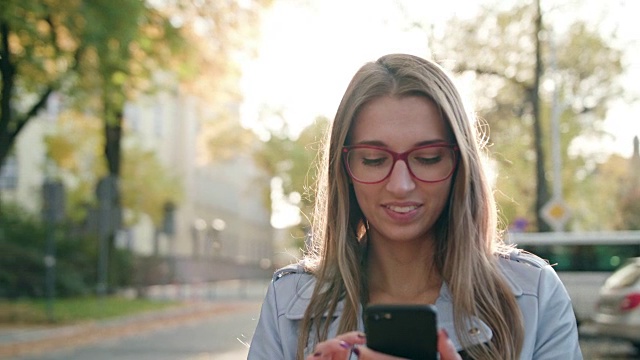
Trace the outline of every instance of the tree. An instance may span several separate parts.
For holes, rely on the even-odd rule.
[[[3,165],[17,137],[28,122],[44,108],[51,93],[60,88],[77,66],[77,59],[83,52],[83,48],[78,46],[77,27],[70,14],[78,9],[77,5],[38,1],[7,0],[2,2],[0,9],[0,75],[2,79],[2,87],[0,91],[0,167]]]
[[[600,166],[601,174],[600,178],[608,184],[616,181],[621,185],[615,188],[618,189],[618,195],[613,197],[617,202],[619,215],[614,218],[616,222],[614,225],[617,230],[640,230],[640,141],[637,136],[634,139],[633,147],[634,151],[631,159],[621,159],[617,156],[613,156],[605,163]],[[603,188],[611,187],[605,185]]]
[[[124,103],[139,93],[153,89],[155,85],[151,74],[161,68],[170,69],[189,84],[187,88],[200,95],[207,94],[207,100],[216,99],[217,104],[228,105],[229,98],[223,99],[223,94],[233,94],[231,99],[238,100],[238,91],[229,91],[239,76],[237,61],[245,49],[250,49],[244,36],[257,34],[257,22],[263,7],[269,4],[269,0],[243,1],[205,1],[177,0],[158,3],[162,8],[151,7],[150,2],[138,0],[71,2],[52,0],[9,0],[3,2],[0,14],[0,73],[3,79],[0,100],[0,167],[4,161],[21,130],[46,105],[49,95],[55,91],[64,92],[69,102],[80,104],[85,110],[90,109],[104,120],[105,150],[109,173],[117,177],[120,171],[120,147],[121,127]]]
[[[99,179],[106,174],[105,158],[101,156],[104,140],[102,133],[101,119],[71,110],[62,112],[54,129],[45,139],[48,156],[55,166],[57,176],[64,180],[67,191],[66,212],[71,220],[76,222],[84,220],[88,208],[95,205],[93,198],[94,190]],[[152,151],[143,149],[134,143],[123,148],[122,189],[122,204],[129,214],[125,220],[125,225],[135,224],[143,214],[149,216],[156,227],[162,225],[164,205],[168,203],[178,204],[181,200],[181,186],[179,180],[162,165]]]
[[[242,98],[240,87],[241,67],[244,60],[249,59],[255,55],[260,34],[261,14],[271,5],[272,0],[227,1],[207,0],[171,0],[163,2],[161,10],[169,17],[171,22],[179,25],[181,32],[191,45],[191,53],[185,53],[173,58],[174,69],[179,69],[182,89],[207,104],[207,108],[202,114],[204,118],[201,135],[208,150],[208,161],[226,160],[240,151],[249,152],[256,139],[252,132],[242,127],[239,121],[239,108]]]
[[[124,104],[139,94],[153,90],[157,83],[152,75],[163,69],[175,75],[182,81],[191,80],[191,88],[213,95],[206,100],[227,92],[226,85],[238,76],[235,64],[245,45],[238,29],[252,28],[256,22],[247,21],[246,13],[256,19],[262,8],[253,6],[269,1],[218,1],[180,0],[154,3],[142,0],[103,0],[70,2],[57,0],[9,0],[3,2],[0,14],[0,73],[2,77],[2,89],[0,99],[0,167],[4,161],[21,130],[46,104],[51,93],[58,91],[64,94],[65,106],[79,108],[101,119],[104,133],[103,148],[107,172],[106,182],[108,191],[97,191],[104,196],[97,202],[107,204],[118,214],[121,204],[119,180],[122,169],[121,140]],[[112,250],[116,225],[108,228],[109,246]],[[228,106],[228,102],[217,99],[220,107]],[[204,43],[206,48],[195,48]]]
[[[138,146],[132,146],[124,149],[123,176],[122,180],[123,206],[130,211],[131,215],[127,219],[129,224],[135,224],[142,214],[149,216],[155,227],[161,228],[164,218],[164,209],[167,204],[179,204],[182,199],[182,187],[179,179],[171,174],[159,161],[154,152],[142,149]]]
[[[558,93],[562,107],[561,117],[562,147],[566,196],[572,198],[580,184],[580,179],[574,176],[581,168],[594,165],[579,153],[567,156],[568,150],[579,136],[597,137],[602,135],[600,128],[609,103],[622,92],[616,78],[621,72],[621,51],[610,46],[605,38],[581,21],[575,21],[566,32],[555,32],[552,24],[544,23],[536,2],[532,5],[519,5],[503,12],[485,8],[477,18],[469,20],[453,20],[449,23],[444,37],[432,42],[436,56],[445,66],[453,63],[453,72],[474,75],[476,87],[476,105],[480,116],[486,120],[492,130],[488,140],[497,170],[498,201],[505,221],[511,222],[517,217],[526,217],[531,223],[537,223],[539,231],[547,229],[539,217],[539,210],[549,198],[547,170],[550,166],[546,150],[548,144],[549,120],[554,88]],[[550,62],[555,53],[557,66],[553,69]],[[531,178],[537,179],[535,189],[531,185]]]
[[[630,172],[632,164],[629,160],[614,154],[596,166],[590,171],[579,175],[583,178],[580,191],[590,196],[580,196],[575,198],[574,206],[582,210],[575,214],[573,223],[578,229],[601,230],[630,230],[634,229],[633,223],[638,224],[638,208],[635,212],[625,209],[625,204],[631,205],[638,201],[637,195],[638,183],[631,181]]]
[[[329,120],[323,117],[317,118],[315,122],[306,127],[297,137],[291,134],[281,114],[274,114],[282,119],[280,128],[270,128],[270,138],[259,146],[254,153],[254,158],[259,166],[272,178],[276,177],[282,179],[282,191],[285,199],[292,205],[299,207],[301,214],[301,223],[296,226],[295,237],[302,240],[309,227],[312,213],[312,209],[315,199],[315,184],[317,180],[318,153],[321,148],[324,137],[329,125]],[[264,200],[269,209],[272,205],[270,193],[266,193]],[[301,243],[299,248],[303,248]]]
[[[120,166],[119,140],[121,133],[121,109],[128,95],[148,78],[154,58],[158,58],[179,43],[176,29],[154,9],[137,0],[74,2],[50,0],[14,1],[4,2],[0,18],[0,72],[2,76],[2,87],[0,121],[0,167],[4,161],[21,130],[46,104],[51,93],[58,91],[64,93],[69,106],[75,99],[85,110],[103,115],[105,135],[105,152],[109,173],[118,176]]]
[[[73,223],[85,220],[89,206],[95,206],[94,196],[96,183],[106,172],[104,158],[100,156],[104,141],[102,134],[101,119],[72,109],[61,112],[53,130],[44,138],[47,154],[47,158],[51,161],[56,172],[55,176],[64,181],[66,192],[66,214]]]

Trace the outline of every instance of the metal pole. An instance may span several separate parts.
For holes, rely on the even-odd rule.
[[[55,320],[54,311],[55,285],[55,266],[56,262],[55,253],[54,226],[51,222],[47,222],[46,227],[46,253],[44,258],[45,272],[45,281],[46,303],[46,312],[48,321],[52,324]]]
[[[45,283],[46,309],[47,317],[49,322],[54,322],[55,275],[56,256],[55,241],[56,225],[62,222],[64,218],[64,209],[65,205],[64,192],[64,188],[61,182],[55,181],[46,181],[43,185],[43,215],[45,227],[45,255],[43,260],[45,267]]]
[[[561,146],[559,126],[559,121],[561,110],[561,106],[559,100],[559,83],[558,79],[555,79],[554,84],[554,88],[551,119],[552,145],[553,171],[553,196],[556,198],[562,199],[563,195],[562,184],[562,176],[561,172],[562,166],[562,161]],[[556,50],[555,45],[552,39],[550,39],[551,53],[551,70],[556,71]]]
[[[108,244],[109,237],[113,230],[112,217],[112,213],[113,209],[112,205],[113,197],[115,196],[114,189],[115,184],[113,176],[107,176],[100,180],[97,187],[97,194],[99,201],[98,228],[99,244],[98,273],[97,286],[96,290],[99,297],[103,299],[107,292],[109,247]]]

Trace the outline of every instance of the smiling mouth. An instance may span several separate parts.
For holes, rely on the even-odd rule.
[[[416,205],[412,205],[410,206],[385,206],[390,210],[399,213],[407,213],[412,211],[418,208],[420,206]]]

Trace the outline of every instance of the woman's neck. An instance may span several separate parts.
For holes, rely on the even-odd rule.
[[[442,280],[433,260],[434,247],[432,241],[422,241],[418,243],[392,243],[384,241],[379,242],[373,241],[369,245],[367,267],[369,295],[369,303],[435,303],[441,286]]]

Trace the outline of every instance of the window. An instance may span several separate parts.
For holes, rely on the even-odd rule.
[[[17,188],[18,172],[18,166],[16,156],[11,155],[6,158],[3,166],[0,169],[0,189],[13,189]]]

